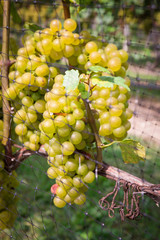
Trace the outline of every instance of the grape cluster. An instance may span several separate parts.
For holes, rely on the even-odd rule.
[[[128,108],[128,104],[127,102],[130,97],[130,93],[128,91],[125,87],[114,84],[114,86],[110,88],[106,88],[98,86],[94,87],[92,94],[90,98],[91,104],[92,109],[96,111],[94,113],[95,119],[97,119],[99,124],[96,126],[98,126],[99,134],[101,137],[105,137],[106,140],[123,140],[127,135],[127,131],[130,129],[131,125],[129,121],[129,120],[132,116],[132,111]],[[130,86],[130,81],[127,77],[125,80],[125,84],[129,86]],[[96,77],[91,78],[94,82],[97,81]]]
[[[107,44],[102,43],[102,39],[98,38],[92,37],[88,31],[81,31],[79,34],[75,32],[77,24],[73,19],[65,19],[62,29],[62,24],[59,20],[55,19],[50,22],[50,27],[42,30],[37,30],[33,35],[26,35],[23,39],[24,46],[18,50],[16,61],[9,74],[10,87],[6,90],[5,96],[12,101],[15,111],[13,119],[15,126],[15,131],[20,141],[26,147],[32,150],[37,151],[42,144],[48,155],[48,163],[50,166],[47,172],[48,177],[52,179],[56,179],[56,186],[53,191],[55,195],[53,202],[58,207],[64,207],[67,203],[71,204],[74,203],[80,205],[84,203],[86,199],[85,194],[89,184],[95,180],[94,172],[96,165],[89,152],[91,147],[95,141],[93,132],[89,123],[85,105],[78,87],[73,90],[67,91],[63,85],[64,77],[64,71],[57,68],[57,63],[62,65],[67,63],[69,68],[78,68],[82,76],[80,81],[84,84],[86,91],[90,88],[88,101],[100,136],[105,138],[107,141],[120,140],[126,137],[127,132],[130,128],[130,124],[129,120],[132,114],[127,102],[130,96],[129,92],[125,87],[114,84],[112,87],[103,87],[98,84],[100,75],[104,76],[109,73],[104,72],[91,74],[90,85],[88,82],[86,72],[92,66],[98,65],[107,68],[112,76],[119,76],[125,79],[125,84],[130,86],[130,80],[125,77],[128,66],[128,53],[122,49],[118,50],[116,45],[111,43]],[[87,154],[91,157],[88,160]]]

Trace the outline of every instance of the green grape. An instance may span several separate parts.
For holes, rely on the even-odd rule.
[[[27,107],[30,107],[33,103],[33,99],[30,97],[26,96],[22,98],[22,104]]]
[[[100,123],[100,124],[104,124],[109,122],[110,114],[107,110],[107,112],[105,111],[106,112],[102,112],[102,114],[101,114],[99,119]]]
[[[43,64],[39,66],[38,66],[35,71],[36,75],[40,77],[43,77],[49,75],[49,66],[48,68],[47,64]]]
[[[62,164],[62,165],[67,163],[68,159],[68,156],[62,155],[57,155],[56,154],[55,159],[58,164]]]
[[[77,176],[73,177],[73,183],[74,187],[79,188],[84,186],[84,184],[82,180],[82,177],[79,175],[75,175]]]
[[[100,62],[101,60],[101,54],[99,52],[95,51],[93,52],[91,52],[89,56],[89,59],[91,63],[96,64]]]
[[[128,59],[128,54],[125,50],[121,49],[120,51],[119,49],[119,52],[122,63],[125,63]]]
[[[41,124],[42,131],[45,133],[52,133],[50,132],[55,133],[55,126],[53,120],[49,119],[46,119],[42,121]]]
[[[71,130],[70,129],[67,125],[66,125],[62,127],[58,127],[57,130],[57,135],[59,135],[61,137],[65,137],[69,136]]]
[[[80,54],[77,59],[78,63],[82,65],[85,65],[86,64],[88,60],[86,55],[84,54]]]
[[[115,72],[119,70],[121,67],[121,59],[118,57],[114,57],[109,60],[107,65],[109,69],[110,69]]]
[[[75,145],[76,149],[81,150],[85,148],[86,147],[86,143],[85,140],[82,140],[80,143]]]
[[[43,113],[45,110],[45,106],[46,104],[44,100],[37,100],[34,105],[35,109],[38,113]]]
[[[48,108],[49,112],[54,113],[59,113],[62,109],[62,105],[59,103],[58,105],[56,100],[51,100],[47,102],[47,110]]]
[[[65,117],[60,115],[58,116],[56,116],[54,120],[54,123],[56,127],[62,127],[67,126],[66,123],[67,125],[67,121]]]
[[[75,149],[74,145],[70,142],[67,141],[63,143],[61,149],[61,150],[64,155],[72,155],[75,150]]]
[[[75,204],[80,205],[84,204],[86,201],[86,197],[82,192],[74,201]]]
[[[127,121],[123,123],[124,128],[125,126],[126,131],[128,131],[131,127],[131,123],[128,121]]]
[[[71,158],[70,160],[69,158],[65,165],[66,169],[69,171],[76,171],[78,167],[78,163],[73,159]]]
[[[121,123],[121,118],[117,116],[111,116],[110,119],[110,124],[112,128],[116,128],[120,127],[122,122]]]
[[[88,168],[86,164],[85,163],[81,163],[83,164],[80,164],[76,172],[78,175],[86,175],[88,171]]]
[[[117,46],[111,43],[112,44],[108,44],[105,48],[104,50],[106,55],[108,55],[113,51],[117,50]]]
[[[60,198],[64,198],[65,197],[67,193],[65,189],[66,188],[64,188],[61,186],[59,186],[56,191],[56,195]]]
[[[71,187],[73,188],[69,189],[68,194],[72,199],[74,199],[80,194],[79,190],[75,187]]]
[[[36,86],[41,87],[45,87],[47,84],[47,79],[44,77],[37,77],[36,76],[35,81]]]
[[[33,123],[37,121],[37,114],[35,113],[27,113],[26,116],[26,123]]]
[[[62,177],[58,179],[57,177],[56,182],[65,189],[67,190],[71,188],[73,185],[73,181],[71,177],[67,176],[63,177]]]
[[[67,194],[64,199],[65,202],[68,203],[72,203],[73,201],[73,199],[68,195],[70,194]]]
[[[74,125],[76,121],[74,116],[72,115],[74,114],[67,114],[67,116],[65,117],[67,121],[68,125]]]
[[[85,162],[86,166],[87,164],[88,170],[93,171],[95,169],[96,165],[94,161],[88,160],[86,161]]]
[[[62,199],[57,196],[53,199],[53,201],[54,205],[59,208],[63,208],[66,204],[66,202]]]
[[[112,129],[110,123],[104,123],[106,124],[102,124],[100,127],[99,132],[100,136],[104,136],[112,134]]]
[[[74,53],[74,47],[71,45],[65,45],[63,51],[64,56],[67,58],[71,57]]]
[[[90,53],[95,52],[98,50],[97,44],[95,42],[92,41],[88,42],[85,46],[85,48],[86,52],[90,54]]]
[[[68,45],[73,43],[74,41],[74,36],[72,32],[65,30],[67,31],[63,30],[65,31],[61,32],[61,37],[63,41],[63,43],[64,43]]]
[[[81,143],[82,139],[82,137],[81,133],[77,132],[78,131],[74,131],[71,133],[70,140],[73,144],[77,144]]]
[[[19,124],[15,127],[15,131],[17,135],[23,136],[27,134],[27,127],[23,124]]]
[[[59,52],[63,51],[65,46],[64,42],[66,41],[62,38],[58,38],[60,39],[54,39],[52,45],[54,51]]]
[[[113,134],[114,136],[120,138],[122,137],[126,134],[126,130],[124,126],[123,125],[113,130]]]
[[[119,101],[117,102],[125,103],[127,100],[127,98],[125,94],[121,93],[120,93],[117,99]]]
[[[54,167],[49,167],[51,168],[48,168],[47,172],[47,176],[52,179],[59,177],[58,176],[58,170],[57,172],[58,168]]]
[[[21,76],[22,82],[24,85],[33,85],[35,80],[35,78],[33,74],[29,73],[25,73]],[[17,83],[17,78],[16,81]]]
[[[111,105],[110,111],[109,111],[111,116],[115,116],[119,117],[122,113],[123,112],[121,107],[118,105],[113,105],[112,107]]]
[[[127,119],[128,119],[132,118],[133,114],[131,109],[127,108],[126,111],[126,115]]]
[[[17,111],[13,118],[13,121],[17,124],[24,122],[25,122],[26,118],[26,112],[22,109],[21,109]],[[0,129],[3,130],[3,129],[4,128]]]
[[[50,26],[50,27],[53,32],[60,31],[62,27],[62,25],[60,21],[57,19],[55,19],[51,21]]]
[[[81,120],[76,120],[76,122],[73,126],[73,128],[75,131],[82,132],[85,128],[85,123]]]
[[[83,181],[86,183],[92,183],[93,182],[95,178],[95,174],[91,171],[87,171],[89,172],[83,177]]]
[[[74,42],[73,40],[72,45],[78,46],[80,43],[80,38],[79,34],[75,33],[73,33],[74,38]]]
[[[72,20],[74,19],[69,18],[65,20],[64,23],[64,29],[65,29],[72,32],[73,31],[76,29],[77,25],[76,21]]]

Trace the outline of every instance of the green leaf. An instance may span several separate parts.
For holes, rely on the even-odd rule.
[[[77,70],[75,70],[71,69],[73,70],[68,70],[66,71],[64,76],[63,85],[66,89],[66,91],[68,91],[73,90],[77,88],[79,84],[79,71]]]
[[[108,82],[109,81],[111,83],[121,86],[125,88],[129,91],[130,91],[130,89],[125,83],[125,79],[121,77],[109,76],[101,76],[98,78],[102,81],[104,81]]]
[[[85,84],[83,83],[79,83],[78,88],[81,94],[81,96],[84,100],[85,99],[89,98],[90,95],[88,91],[85,90]]]
[[[115,84],[121,86],[125,88],[129,91],[130,91],[130,89],[125,83],[125,79],[121,77],[114,77],[114,80]]]
[[[81,95],[82,99],[88,99],[90,95],[89,92],[85,91],[86,92],[81,92]]]
[[[32,23],[26,22],[24,26],[24,28],[25,28],[33,32],[34,32],[38,30],[42,30],[42,27],[41,27],[37,25]]]
[[[109,81],[103,81],[105,80],[100,81],[100,79],[101,77],[98,78],[97,76],[96,78],[92,78],[92,84],[95,85],[102,87],[111,88],[113,85],[113,83]]]
[[[19,15],[15,6],[14,2],[11,1],[11,3],[10,8],[12,9],[10,9],[12,17],[14,23],[20,24],[22,21]]]
[[[94,72],[105,72],[110,73],[110,71],[106,68],[99,66],[92,66],[88,68],[90,69],[90,70]]]
[[[134,140],[127,139],[122,141],[121,140],[121,144],[120,142],[119,145],[121,149],[123,159],[125,163],[138,163],[140,161],[144,161],[145,159],[145,150],[144,146],[142,146],[139,142]]]
[[[100,76],[99,79],[103,81],[109,81],[109,82],[114,84],[114,77],[112,76]]]
[[[78,88],[80,92],[84,92],[85,90],[85,84],[83,83],[79,83]]]

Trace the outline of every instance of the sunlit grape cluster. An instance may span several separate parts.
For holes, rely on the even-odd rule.
[[[124,139],[127,135],[127,131],[130,129],[131,125],[129,121],[129,120],[132,116],[132,112],[128,107],[128,102],[127,102],[130,97],[130,93],[125,87],[114,84],[114,86],[110,88],[108,88],[97,86],[94,87],[90,98],[91,104],[92,109],[94,109],[94,115],[97,120],[99,124],[98,126],[99,134],[101,137],[105,137],[108,141],[116,140],[120,140]],[[129,86],[130,86],[130,81],[127,77],[125,80],[125,84]],[[97,80],[97,77],[93,77],[92,79],[94,83],[95,84]]]
[[[120,140],[125,138],[130,127],[129,120],[133,114],[128,108],[128,101],[130,94],[125,87],[115,84],[111,87],[105,87],[96,83],[100,83],[99,76],[119,76],[125,79],[125,85],[130,86],[130,80],[125,77],[128,66],[127,62],[128,58],[127,52],[122,49],[118,50],[116,45],[111,43],[107,44],[103,43],[100,38],[92,37],[88,31],[81,31],[79,34],[75,32],[78,24],[72,19],[66,19],[63,24],[59,20],[55,19],[50,22],[50,27],[42,30],[38,30],[34,33],[23,38],[24,47],[18,49],[16,61],[9,74],[10,85],[4,96],[11,100],[14,107],[14,114],[13,121],[15,125],[15,131],[20,141],[25,147],[37,152],[42,144],[48,155],[48,163],[50,166],[47,172],[48,177],[52,179],[56,179],[56,190],[52,191],[56,195],[53,200],[55,205],[60,208],[73,203],[80,205],[87,201],[84,192],[88,189],[88,184],[93,182],[95,177],[94,172],[96,165],[92,158],[93,154],[90,154],[90,149],[95,142],[94,134],[90,125],[84,103],[86,100],[81,98],[81,93],[78,87],[73,90],[68,91],[64,86],[64,67],[68,66],[68,69],[77,68],[82,75],[81,80],[89,94],[88,102],[90,106],[100,136],[105,138],[107,141]],[[106,67],[110,73],[102,72],[92,73],[90,76],[88,72],[91,66],[97,66]],[[61,69],[56,68],[59,65]]]

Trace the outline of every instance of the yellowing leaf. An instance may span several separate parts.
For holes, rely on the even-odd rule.
[[[63,85],[66,89],[66,91],[68,91],[73,90],[77,88],[79,84],[79,71],[77,70],[75,70],[71,69],[73,70],[68,70],[66,71],[64,76]]]
[[[134,140],[126,139],[127,140],[123,140],[120,144],[119,142],[120,149],[121,147],[122,157],[125,163],[138,163],[140,161],[144,161],[145,159],[146,153],[145,155],[145,150],[144,146],[142,146],[139,142]]]

